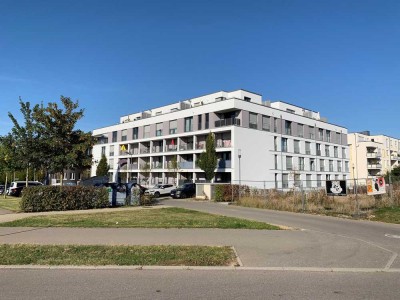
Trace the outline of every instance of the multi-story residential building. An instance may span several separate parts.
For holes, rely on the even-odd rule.
[[[395,167],[399,166],[400,154],[400,140],[398,139],[383,135],[370,135],[370,131],[366,131],[358,133],[349,133],[349,143],[350,157],[351,171],[350,175],[353,180],[354,178],[361,179],[365,179],[369,177],[383,175]]]
[[[291,188],[302,183],[304,187],[316,187],[323,186],[326,179],[347,179],[349,169],[347,129],[341,126],[328,123],[319,113],[280,101],[275,102],[263,101],[261,95],[243,90],[229,92],[223,91],[120,117],[120,124],[94,130],[93,134],[99,142],[93,148],[94,161],[99,161],[102,154],[105,154],[111,167],[111,175],[115,177],[118,169],[122,180],[143,180],[149,178],[148,184],[161,183],[176,183],[186,181],[205,181],[204,172],[195,164],[199,156],[204,150],[206,138],[210,131],[214,134],[217,155],[219,159],[214,182],[241,182],[249,185],[270,188]],[[96,163],[92,168],[92,175],[95,175]]]

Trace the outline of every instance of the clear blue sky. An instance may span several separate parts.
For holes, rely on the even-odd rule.
[[[321,112],[330,122],[345,126],[351,131],[369,130],[375,134],[384,134],[400,138],[399,126],[400,96],[400,1],[339,1],[288,1],[283,0],[247,1],[103,1],[36,1],[1,0],[0,5],[0,136],[12,129],[7,114],[8,110],[18,116],[18,97],[33,103],[59,101],[59,96],[64,95],[80,101],[80,106],[85,108],[85,116],[78,127],[87,131],[117,123],[120,116],[221,90],[245,89],[262,94],[265,99],[281,100]]]

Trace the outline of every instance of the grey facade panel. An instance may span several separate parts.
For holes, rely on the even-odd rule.
[[[241,126],[247,128],[249,128],[249,111],[242,110],[242,115]]]

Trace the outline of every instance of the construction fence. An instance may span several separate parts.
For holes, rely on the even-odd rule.
[[[400,206],[400,183],[386,184],[382,188],[384,192],[376,195],[368,195],[367,189],[368,179],[358,179],[356,180],[337,180],[343,183],[339,193],[331,193],[332,187],[328,181],[296,181],[287,182],[287,186],[292,188],[286,188],[284,183],[280,182],[254,181],[242,180],[229,183],[204,183],[198,182],[196,186],[196,197],[221,202],[234,202],[242,206],[244,206],[298,212],[327,213],[353,215],[367,214],[376,208],[385,207]]]

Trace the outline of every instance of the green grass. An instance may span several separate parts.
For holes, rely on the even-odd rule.
[[[68,245],[33,245],[19,244],[17,245],[0,245],[0,265],[89,265],[93,266],[110,265],[142,265],[187,266],[226,266],[233,265],[237,263],[234,252],[231,247],[191,246],[106,246],[92,245],[88,246]]]
[[[119,228],[123,227],[130,228],[221,228],[226,229],[230,228],[235,229],[261,229],[276,230],[280,228],[266,223],[205,213],[196,211],[179,208],[162,208],[160,209],[148,209],[129,211],[120,211],[103,213],[81,214],[72,215],[70,214],[41,216],[31,217],[6,223],[1,223],[0,226],[5,227],[96,227]]]
[[[400,224],[400,207],[395,207],[393,208],[381,208],[374,211],[374,217],[370,219],[374,221],[379,221],[383,222],[390,223]]]
[[[20,211],[20,204],[21,198],[9,196],[6,196],[6,199],[4,199],[4,195],[1,195],[0,198],[0,208],[17,212],[18,211]]]

